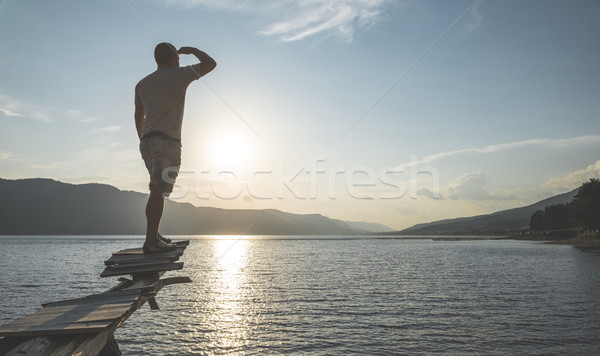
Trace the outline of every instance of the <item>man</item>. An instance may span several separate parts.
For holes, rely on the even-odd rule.
[[[216,67],[216,63],[210,56],[196,48],[190,47],[181,47],[178,51],[172,44],[163,42],[157,45],[154,52],[154,56],[157,64],[157,70],[144,78],[135,86],[135,123],[140,143],[141,154],[150,175],[150,194],[146,208],[147,227],[146,232],[146,239],[143,247],[144,253],[171,251],[176,247],[170,240],[161,236],[158,231],[164,208],[164,198],[170,195],[181,164],[181,131],[184,109],[185,96],[188,85],[211,71]],[[194,55],[200,63],[183,67],[179,67],[179,54]]]

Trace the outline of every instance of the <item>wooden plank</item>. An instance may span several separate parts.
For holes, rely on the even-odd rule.
[[[108,268],[109,266],[111,270],[117,270],[128,269],[136,267],[140,267],[147,266],[162,264],[167,264],[174,261],[171,259],[156,259],[154,260],[143,261],[141,262],[135,263],[119,264],[107,266]]]
[[[76,355],[80,356],[113,355],[118,355],[118,352],[108,353],[101,353],[109,351],[118,351],[118,346],[114,338],[114,333],[116,326],[98,333],[88,334],[80,334],[67,337],[58,335],[50,336],[43,336],[31,337],[20,342],[4,352],[0,353],[0,355],[11,356],[21,356],[25,355],[40,356],[71,356]]]
[[[191,283],[192,281],[189,277],[185,276],[181,276],[183,277],[172,277],[166,278],[159,280],[163,283],[163,287],[164,286],[175,284],[186,283]]]
[[[158,304],[154,296],[151,297],[147,300],[149,301],[147,301],[152,311],[153,310],[158,310],[160,309]]]
[[[131,249],[126,249],[115,252],[113,255],[140,255],[144,254],[144,253],[142,248],[129,248]],[[177,247],[175,251],[171,251],[173,252],[180,256],[184,253],[183,252],[189,243],[189,239],[184,241],[178,241],[173,243],[175,243]],[[153,253],[149,253],[151,254],[146,254],[149,255],[153,255]]]
[[[58,329],[63,324],[68,324],[100,321],[117,319],[118,318],[133,307],[135,303],[125,303],[121,304],[111,304],[98,306],[96,305],[64,306],[43,308],[35,313],[15,320],[3,326],[2,328],[9,327],[23,327],[41,325],[46,325],[46,328],[51,328],[51,325],[55,325]]]
[[[109,259],[104,262],[106,266],[121,264],[130,264],[160,260],[164,260],[167,259],[171,261],[175,261],[179,259],[179,255],[175,254],[171,252],[165,252],[161,253],[148,254],[128,255],[114,255]]]
[[[45,356],[50,355],[50,351],[56,348],[61,342],[55,338],[45,337],[38,337],[27,340],[11,350],[10,352],[6,353],[6,356],[28,355]]]
[[[90,295],[83,297],[63,300],[42,304],[43,307],[50,306],[68,305],[81,304],[100,304],[115,303],[129,301],[134,301],[139,297],[139,293],[132,291],[117,291],[113,292],[109,292],[97,294]]]
[[[178,270],[183,268],[183,262],[178,262],[176,263],[168,263],[152,265],[136,267],[125,269],[113,269],[112,266],[108,266],[100,275],[102,277],[106,277],[124,275],[130,275],[139,273],[156,272],[174,270]]]
[[[50,356],[71,356],[75,355],[80,356],[95,356],[101,353],[110,339],[114,340],[114,332],[116,329],[116,325],[103,331],[86,337],[76,337],[71,339],[69,343],[64,343],[55,349]]]
[[[5,325],[0,333],[0,336],[29,336],[52,335],[79,334],[80,333],[92,333],[99,332],[113,324],[115,321],[100,321],[96,322],[74,323],[60,325],[59,329],[57,325],[33,325],[27,326],[5,327],[10,324]]]
[[[179,256],[183,255],[183,250],[184,252],[185,247],[177,247],[175,250],[166,252],[147,253],[144,253],[142,248],[135,248],[125,249],[114,253],[112,254],[118,256],[127,255],[146,255],[150,256],[158,254],[167,254],[175,256]]]
[[[89,337],[85,333],[80,335],[69,338],[65,338],[65,340],[57,347],[53,350],[50,356],[72,356],[76,348],[85,340]],[[92,335],[98,335],[97,333]]]
[[[157,280],[157,281],[149,285],[139,286],[134,286],[126,288],[125,290],[131,290],[138,289],[142,294],[146,292],[152,291],[157,292],[165,286],[170,285],[184,283],[190,283],[193,281],[189,277],[185,276],[179,277],[171,277]]]
[[[160,280],[163,284],[163,286],[170,286],[171,284],[188,283],[192,283],[192,280],[189,278],[191,277],[171,277],[167,278],[164,278]]]
[[[18,329],[41,326],[49,330],[54,328],[61,329],[62,325],[102,321],[113,320],[118,318],[131,309],[135,308],[135,303],[122,303],[120,304],[94,305],[76,305],[52,307],[44,308],[34,313],[15,320],[0,327],[0,335],[2,331],[18,328]]]
[[[6,337],[4,338],[0,338],[0,355],[5,355],[18,346],[23,343],[27,341],[29,339],[26,337]]]
[[[108,339],[104,346],[100,352],[100,356],[122,356],[122,354],[113,334]],[[85,356],[80,353],[80,354],[76,356]],[[91,356],[97,356],[95,355],[88,355]]]
[[[7,324],[0,326],[0,336],[39,335],[47,335],[68,333],[97,332],[109,326],[120,319],[126,314],[131,313],[141,305],[141,298],[139,294],[132,291],[106,293],[52,303],[34,313],[15,320]]]

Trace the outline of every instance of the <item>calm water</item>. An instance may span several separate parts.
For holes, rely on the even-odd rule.
[[[501,355],[516,354],[591,355],[600,353],[600,256],[581,252],[571,247],[507,241],[351,240],[312,239],[304,240],[259,239],[245,240],[218,240],[198,237],[192,240],[183,257],[184,271],[170,272],[165,276],[188,275],[194,283],[166,287],[157,295],[161,311],[150,311],[146,305],[131,317],[115,335],[125,355],[277,354],[332,355],[359,354],[408,354]],[[127,237],[0,237],[0,283],[2,290],[0,301],[0,322],[4,323],[37,310],[41,303],[101,292],[116,284],[116,277],[100,279],[103,263],[117,249],[140,246],[142,239]]]

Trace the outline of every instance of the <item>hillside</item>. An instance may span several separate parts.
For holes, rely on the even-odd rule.
[[[419,235],[503,235],[510,234],[528,228],[531,215],[538,210],[542,210],[547,206],[562,203],[570,202],[579,189],[573,191],[551,197],[530,205],[518,208],[510,209],[497,212],[490,214],[442,220],[428,223],[418,224],[401,231],[385,233],[388,234]]]
[[[144,210],[148,195],[130,191],[122,191],[110,185],[98,184],[72,185],[48,179],[33,179],[11,180],[0,179],[0,194],[4,197],[0,201],[0,235],[44,235],[61,234],[104,235],[135,234],[140,235],[145,233],[145,219]],[[355,226],[372,226],[368,224],[341,221],[316,214],[303,215],[287,213],[277,210],[233,210],[204,207],[196,207],[188,203],[180,203],[166,200],[165,212],[161,225],[161,233],[166,234],[241,234],[245,232],[250,235],[264,234],[273,235],[351,235],[370,232]],[[383,225],[373,224],[372,228],[387,229]]]

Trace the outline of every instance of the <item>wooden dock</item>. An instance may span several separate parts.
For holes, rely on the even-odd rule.
[[[119,284],[102,293],[44,304],[41,309],[34,313],[15,320],[0,327],[0,355],[33,355],[37,356],[48,355],[56,356],[63,355],[121,355],[113,332],[147,301],[151,309],[159,309],[155,297],[163,287],[171,284],[192,282],[188,277],[161,278],[166,271],[183,269],[183,262],[176,262],[182,255],[190,241],[176,242],[177,250],[170,252],[144,254],[141,248],[128,249],[115,252],[105,263],[106,267],[100,276],[105,277],[130,275],[132,279],[119,277]]]

